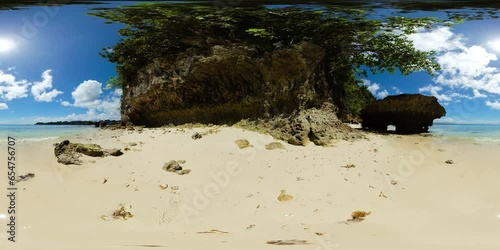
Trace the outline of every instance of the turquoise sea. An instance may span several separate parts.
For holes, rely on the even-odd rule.
[[[0,124],[0,141],[6,141],[8,136],[14,137],[21,141],[38,141],[51,139],[55,139],[66,136],[91,132],[98,130],[93,126],[61,125],[4,125]],[[459,139],[473,140],[480,142],[500,142],[500,124],[434,124],[429,131],[432,134],[441,137],[449,137]]]
[[[429,132],[435,135],[454,138],[459,139],[463,139],[476,141],[481,142],[500,142],[500,124],[434,124],[429,130]]]
[[[45,140],[54,139],[65,136],[78,134],[85,133],[98,130],[93,126],[64,125],[8,125],[0,124],[0,142],[7,141],[8,136],[16,138],[19,141],[40,141]]]

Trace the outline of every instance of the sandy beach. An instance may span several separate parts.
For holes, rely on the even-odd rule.
[[[265,145],[278,141],[269,136],[233,127],[204,127],[198,128],[164,128],[137,130],[101,130],[68,138],[71,142],[100,144],[103,148],[119,148],[125,153],[121,156],[93,157],[84,156],[82,165],[64,165],[57,162],[53,144],[63,140],[17,143],[17,175],[35,173],[35,178],[17,183],[17,236],[15,245],[7,241],[7,219],[2,219],[1,249],[298,249],[320,250],[343,249],[380,249],[475,250],[500,249],[500,212],[498,152],[499,144],[482,144],[435,137],[367,134],[368,139],[353,141],[335,141],[331,147],[309,146],[293,146],[282,142],[284,149],[268,150]],[[184,162],[181,166],[192,171],[184,176],[162,170],[163,165],[172,160]],[[113,218],[112,213],[123,206],[133,217],[127,219]],[[350,221],[352,212],[357,210],[371,212],[363,221]],[[0,199],[1,213],[6,214],[8,199],[4,194]],[[247,139],[252,146],[240,149],[235,140]],[[201,139],[191,139],[195,132],[204,134]],[[282,190],[288,199],[278,200]],[[6,180],[7,167],[1,175]],[[3,150],[3,160],[8,154]]]

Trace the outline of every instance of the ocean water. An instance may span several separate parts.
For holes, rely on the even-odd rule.
[[[6,125],[0,124],[0,142],[3,142],[7,141],[7,137],[13,137],[20,141],[40,141],[54,139],[79,134],[89,133],[98,130],[94,126],[62,125]],[[481,142],[500,142],[500,124],[435,124],[430,128],[429,132],[435,136],[469,140]]]
[[[435,135],[452,138],[470,140],[480,142],[500,142],[500,124],[434,124],[429,130],[429,132]]]
[[[14,138],[18,141],[41,141],[45,140],[61,138],[61,137],[85,133],[86,133],[98,130],[93,126],[64,125],[8,125],[0,124],[0,142],[6,142],[9,136]]]

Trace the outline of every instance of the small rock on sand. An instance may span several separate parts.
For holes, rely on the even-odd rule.
[[[133,142],[131,142],[127,145],[132,146],[137,146],[137,143]]]
[[[123,155],[123,151],[122,153],[121,150],[116,148],[111,149],[107,150],[107,153],[112,156],[118,156]]]
[[[176,173],[180,175],[185,175],[190,173],[192,171],[189,169],[183,169],[180,165],[178,161],[173,160],[164,164],[163,168],[162,169],[168,172],[172,172]]]
[[[350,220],[354,220],[361,221],[365,219],[365,217],[371,214],[371,211],[361,211],[357,210],[359,211],[355,211],[351,213],[351,217],[352,219]]]
[[[190,137],[194,140],[201,139],[202,137],[203,136],[199,133],[197,132]]]
[[[15,181],[16,183],[24,181],[26,181],[35,177],[35,174],[33,173],[29,173],[25,175],[20,175]]]
[[[175,172],[179,170],[182,170],[182,168],[177,161],[173,160],[164,164],[162,169],[169,172]]]
[[[182,169],[184,170],[180,170],[176,171],[177,174],[182,175],[188,174],[192,171],[189,169]]]
[[[264,147],[268,150],[285,149],[284,145],[279,142],[273,142],[268,144]]]
[[[450,164],[454,164],[454,161],[452,160],[446,160],[445,163]]]
[[[285,193],[287,192],[285,190],[281,190],[279,197],[278,195],[278,200],[281,202],[286,202],[294,199],[294,197]]]
[[[348,164],[340,167],[344,168],[353,168],[357,167],[353,164]]]
[[[236,140],[235,142],[238,146],[241,149],[250,147],[254,147],[249,143],[249,141],[245,139],[238,139],[240,140]]]

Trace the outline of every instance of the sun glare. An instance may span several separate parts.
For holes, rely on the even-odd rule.
[[[15,47],[15,42],[13,40],[9,39],[0,38],[0,53],[6,53],[12,51]]]

